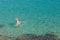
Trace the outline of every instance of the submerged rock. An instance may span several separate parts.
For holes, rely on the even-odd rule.
[[[41,35],[36,35],[32,34],[34,35],[30,34],[26,34],[21,36],[20,36],[15,39],[18,40],[59,40],[56,38],[58,37],[53,34],[49,34]]]
[[[53,34],[49,34],[41,35],[29,34],[25,34],[23,35],[16,37],[18,38],[14,37],[11,37],[0,35],[0,40],[60,40],[60,38],[57,38],[59,37]]]
[[[4,36],[0,35],[0,40],[16,40],[12,37]]]
[[[28,34],[24,34],[26,35],[23,35],[19,37],[16,38],[16,40],[39,40],[39,37],[36,35]]]
[[[45,34],[42,38],[42,40],[56,40],[56,38],[56,37],[58,37],[53,34]]]

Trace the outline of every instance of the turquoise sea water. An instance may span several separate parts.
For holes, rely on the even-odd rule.
[[[60,35],[60,0],[0,0],[0,35],[14,36],[12,37],[18,36],[24,34],[39,34],[37,35],[48,33],[53,32],[58,35]],[[20,27],[15,27],[13,26],[15,23],[16,16],[20,19],[22,23],[21,23]]]

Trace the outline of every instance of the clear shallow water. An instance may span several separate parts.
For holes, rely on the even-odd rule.
[[[13,37],[18,36],[24,34],[30,33],[33,34],[40,34],[38,35],[48,33],[50,32],[53,32],[59,35],[60,35],[60,0],[48,0],[50,1],[46,0],[36,0],[38,1],[34,0],[0,0],[0,35],[15,36]],[[21,27],[16,27],[12,26],[15,24],[15,19],[17,15],[18,17],[22,22],[23,23],[19,26]]]

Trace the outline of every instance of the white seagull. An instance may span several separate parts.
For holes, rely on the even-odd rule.
[[[16,21],[16,25],[14,26],[19,26],[21,24],[21,20],[20,22],[17,16]]]

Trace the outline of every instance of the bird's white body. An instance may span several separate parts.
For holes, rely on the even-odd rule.
[[[19,26],[21,23],[22,22],[18,20],[20,19],[16,18],[16,25],[13,26]]]
[[[22,22],[17,20],[16,24],[17,26],[21,24],[21,23]]]

